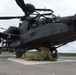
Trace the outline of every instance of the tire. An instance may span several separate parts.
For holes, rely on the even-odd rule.
[[[49,59],[52,61],[57,61],[58,59],[58,51],[56,50],[55,50],[51,51],[51,53],[49,55]]]
[[[22,57],[23,54],[22,50],[17,50],[16,52],[15,50],[16,58]]]

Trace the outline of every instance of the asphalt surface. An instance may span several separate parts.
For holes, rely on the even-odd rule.
[[[0,75],[76,75],[76,61],[68,61],[64,60],[63,62],[63,60],[59,60],[56,62],[52,62],[46,61],[48,62],[44,63],[37,61],[33,62],[35,61],[29,61],[28,62],[32,62],[36,63],[39,62],[39,64],[30,64],[26,65],[28,64],[24,64],[17,62],[15,62],[7,59],[11,58],[15,58],[12,56],[6,56],[0,55]],[[24,61],[26,62],[28,61],[26,61]]]

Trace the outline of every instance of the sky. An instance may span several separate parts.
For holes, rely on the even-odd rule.
[[[36,8],[45,8],[52,9],[53,10],[55,15],[58,16],[70,16],[75,14],[76,12],[76,0],[23,0],[26,2],[24,3],[29,3],[33,4]],[[16,0],[0,0],[0,16],[23,16],[24,14],[22,10],[18,7],[15,1]],[[18,19],[13,19],[11,20],[0,20],[0,27],[6,28],[6,29],[10,26],[17,26],[17,28],[20,22],[20,20]],[[59,52],[67,52],[72,53],[70,52],[74,53],[75,52],[76,54],[76,41],[73,41],[75,42],[69,43],[66,45],[59,48],[58,49]],[[0,32],[4,31],[0,29]]]

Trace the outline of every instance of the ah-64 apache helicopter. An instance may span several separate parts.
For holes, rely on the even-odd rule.
[[[58,56],[58,51],[55,49],[57,49],[56,44],[59,47],[69,42],[76,40],[76,15],[72,16],[60,17],[58,17],[54,15],[52,10],[50,9],[36,9],[30,13],[29,11],[29,15],[24,16],[10,17],[0,17],[0,19],[6,20],[8,19],[12,19],[16,18],[21,19],[22,22],[19,25],[19,27],[11,26],[6,30],[2,33],[3,32],[0,32],[0,36],[2,44],[2,49],[1,51],[5,50],[4,49],[12,51],[13,50],[15,50],[16,54],[16,57],[21,57],[24,52],[31,49],[35,49],[39,50],[39,47],[45,47],[49,49],[50,49],[51,55],[49,56],[51,56],[53,60],[57,60]],[[46,13],[39,13],[39,11],[43,11],[45,12]],[[50,13],[47,13],[45,11],[47,11]],[[32,15],[34,16],[31,16]]]

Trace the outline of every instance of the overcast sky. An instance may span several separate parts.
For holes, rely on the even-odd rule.
[[[49,8],[53,10],[55,15],[58,16],[65,16],[74,15],[76,12],[76,0],[23,0],[26,2],[24,3],[29,3],[33,4],[36,8]],[[0,16],[15,16],[22,15],[23,17],[24,13],[22,11],[17,5],[15,1],[16,0],[0,0]],[[73,43],[70,43],[58,49],[60,53],[61,52],[76,52],[76,42],[71,42]],[[1,20],[0,23],[0,27],[6,28],[6,30],[9,26],[13,25],[14,26],[18,26],[18,25],[20,21],[18,19],[14,19],[12,20],[5,20],[7,21]],[[0,29],[1,33],[3,30]]]

